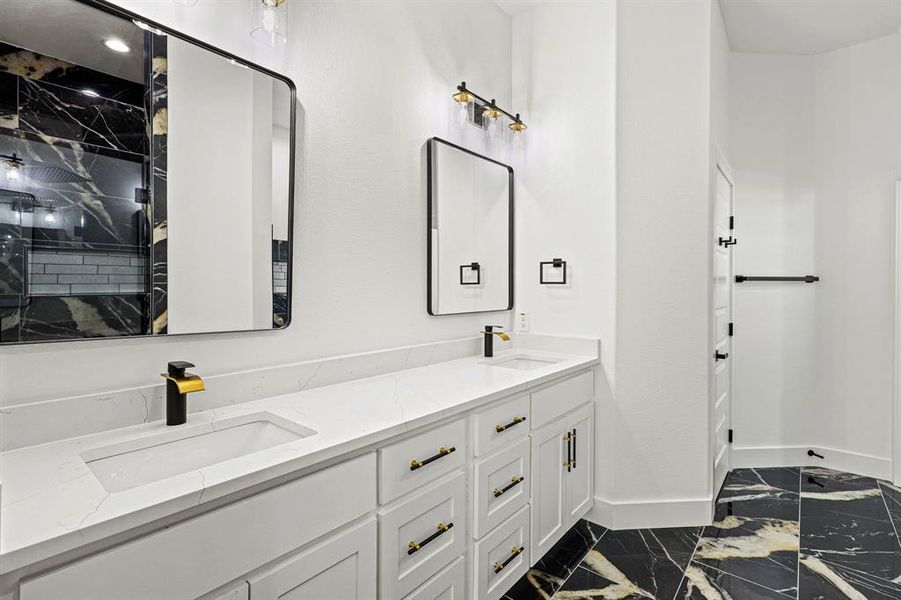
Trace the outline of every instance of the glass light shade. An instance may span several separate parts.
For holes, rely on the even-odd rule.
[[[521,133],[527,129],[526,125],[520,121],[515,121],[507,126],[515,133]]]
[[[251,0],[253,7],[253,20],[250,34],[252,38],[271,47],[287,43],[287,11],[286,0]]]

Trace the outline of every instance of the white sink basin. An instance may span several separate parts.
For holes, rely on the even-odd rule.
[[[81,457],[108,492],[119,492],[287,443],[315,434],[315,432],[270,413],[259,413],[195,426],[180,426],[155,435],[82,452]]]
[[[490,361],[486,361],[482,364],[487,364],[493,366],[518,370],[531,370],[544,367],[561,361],[558,359],[543,357],[538,357],[523,355],[514,355],[507,357],[500,357]]]

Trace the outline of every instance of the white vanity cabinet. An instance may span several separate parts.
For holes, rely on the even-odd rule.
[[[593,496],[593,372],[587,371],[485,404],[478,408],[360,450],[363,454],[190,518],[21,582],[18,600],[121,600],[125,598],[231,600],[498,600],[591,507]]]

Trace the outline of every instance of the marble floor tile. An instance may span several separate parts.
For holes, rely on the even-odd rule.
[[[845,568],[814,557],[801,555],[800,563],[798,600],[898,600],[901,596],[901,585],[864,573]]]
[[[801,469],[795,467],[785,468],[741,469],[730,472],[718,497],[715,513],[715,520],[719,521],[730,515],[746,517],[778,518],[788,520],[798,520]]]
[[[879,482],[880,487],[882,492],[884,501],[894,525],[896,535],[901,536],[901,487],[896,486],[886,482]],[[898,541],[901,542],[901,537]]]
[[[607,530],[601,526],[582,519],[561,538],[542,559],[537,562],[506,594],[509,600],[524,600],[549,598],[559,589],[585,556],[603,536]]]
[[[801,509],[801,553],[809,559],[819,559],[833,565],[890,581],[901,582],[901,548],[879,484],[875,479],[820,469],[805,469],[802,478]]]
[[[793,595],[797,584],[797,564],[799,544],[799,521],[786,519],[741,517],[732,515],[724,518],[705,528],[694,555],[694,560],[698,563],[771,589]]]
[[[560,592],[566,591],[569,596],[559,594],[554,598],[579,597],[592,597],[625,599],[650,598],[672,598],[679,586],[683,573],[689,562],[702,528],[674,528],[609,531],[585,557],[581,565],[575,582],[567,581]],[[582,596],[572,595],[580,592]]]
[[[693,561],[686,570],[685,575],[679,590],[675,596],[676,600],[724,600],[728,599],[741,600],[784,600],[796,597],[792,594],[784,594],[700,564]]]

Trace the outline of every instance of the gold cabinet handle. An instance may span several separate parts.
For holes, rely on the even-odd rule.
[[[525,550],[523,546],[518,547],[514,546],[512,549],[512,554],[502,563],[495,562],[494,566],[494,570],[495,574],[499,573],[512,561]]]
[[[496,488],[492,491],[495,498],[499,497],[517,485],[524,481],[524,476],[514,476],[509,484],[502,488]]]
[[[505,425],[496,424],[496,432],[500,433],[521,423],[526,421],[528,419],[524,416],[518,416],[513,418],[511,422]]]
[[[410,540],[408,544],[408,555],[411,555],[420,550],[421,548],[449,530],[454,527],[453,523],[444,524],[439,522],[437,525],[437,531],[418,543],[414,540]]]
[[[439,448],[439,453],[421,461],[414,459],[411,460],[410,466],[410,470],[414,471],[439,459],[456,451],[455,447],[451,446],[450,448],[444,447]]]

